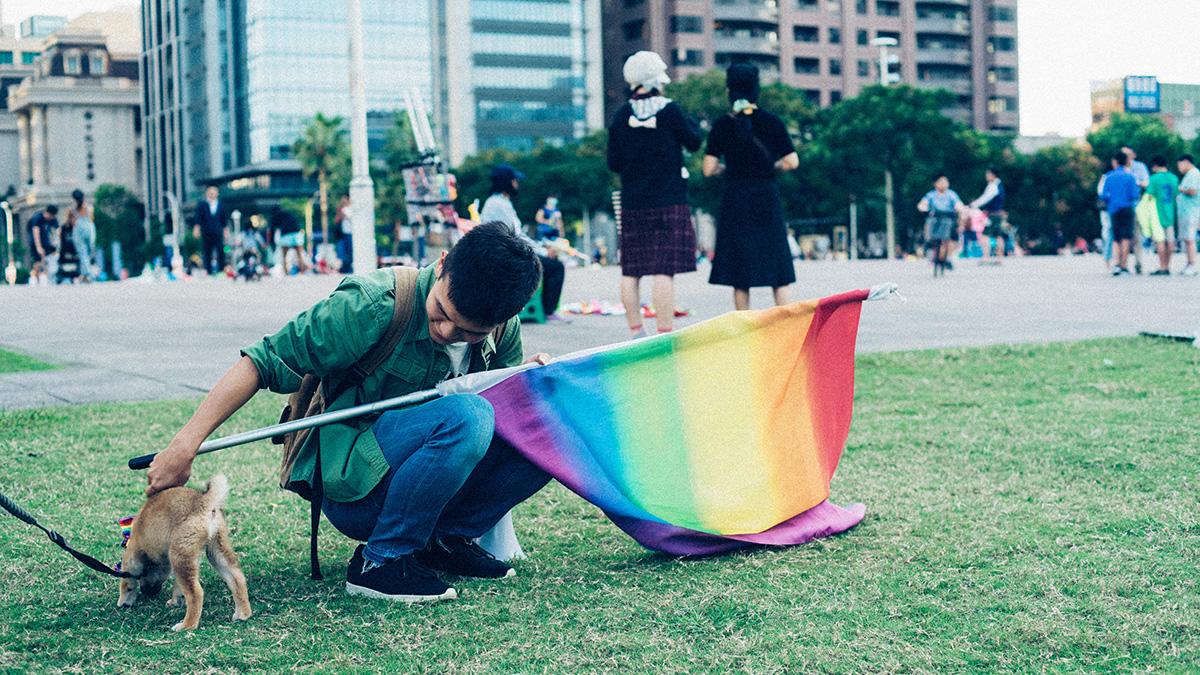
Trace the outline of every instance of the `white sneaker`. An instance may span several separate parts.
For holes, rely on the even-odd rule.
[[[1189,277],[1197,275],[1197,271],[1194,265],[1188,264],[1182,272],[1182,276],[1189,276]]]

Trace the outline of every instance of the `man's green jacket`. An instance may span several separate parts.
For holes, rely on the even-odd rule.
[[[331,295],[289,321],[280,331],[242,350],[256,365],[262,387],[283,395],[298,390],[304,373],[322,377],[322,391],[336,391],[339,379],[382,338],[391,320],[395,301],[394,273],[388,268],[345,278]],[[447,350],[430,339],[425,301],[435,281],[433,264],[421,270],[417,280],[411,318],[396,350],[358,387],[351,387],[335,401],[327,401],[327,412],[430,389],[447,377],[451,367]],[[371,429],[376,417],[353,419],[315,429],[296,458],[291,480],[312,483],[318,442],[320,447],[324,495],[333,501],[348,502],[364,498],[382,479],[390,468]],[[472,349],[469,373],[519,365],[523,354],[519,319],[514,316],[505,327],[499,346],[491,335]]]

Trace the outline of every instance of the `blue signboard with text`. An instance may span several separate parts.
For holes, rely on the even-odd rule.
[[[1132,113],[1160,113],[1160,91],[1156,76],[1130,76],[1125,78],[1125,111]]]

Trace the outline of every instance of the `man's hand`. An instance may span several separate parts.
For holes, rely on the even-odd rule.
[[[167,448],[157,454],[147,470],[147,479],[148,485],[145,491],[147,497],[166,489],[185,485],[190,477],[190,469],[199,446],[191,447],[176,437]]]
[[[538,353],[526,358],[523,362],[523,364],[537,363],[540,365],[548,365],[551,359],[549,355],[545,353]]]

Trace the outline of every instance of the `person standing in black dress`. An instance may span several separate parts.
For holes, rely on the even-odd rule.
[[[705,176],[725,175],[726,186],[718,219],[715,251],[709,284],[733,286],[735,310],[750,309],[749,288],[769,285],[773,290],[775,305],[791,303],[790,284],[796,280],[775,174],[795,169],[800,161],[784,125],[778,117],[757,107],[759,88],[758,69],[749,63],[733,63],[727,71],[727,88],[733,111],[715,120],[709,135],[703,167]]]
[[[675,302],[673,275],[696,270],[696,239],[687,197],[687,173],[683,166],[682,148],[698,151],[702,139],[698,125],[677,104],[661,95],[661,87],[670,81],[663,60],[655,52],[639,51],[628,58],[623,68],[623,74],[632,91],[631,99],[618,109],[609,128],[607,162],[609,169],[621,176],[621,228],[619,238],[621,273],[621,296],[630,330],[635,338],[645,335],[638,287],[641,276],[654,276],[653,300],[657,313],[657,332],[664,333],[673,330]]]

